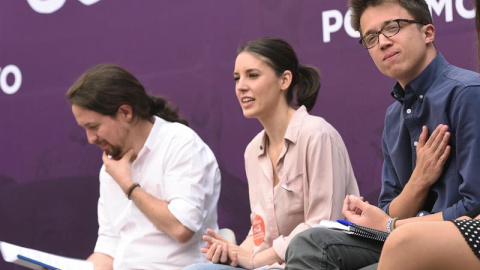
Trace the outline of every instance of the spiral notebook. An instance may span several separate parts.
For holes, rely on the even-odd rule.
[[[357,225],[350,222],[346,222],[345,225],[336,221],[328,220],[321,220],[317,227],[323,227],[343,231],[346,233],[361,237],[383,242],[387,239],[389,233],[362,226]]]

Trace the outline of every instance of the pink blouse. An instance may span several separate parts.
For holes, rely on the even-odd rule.
[[[252,227],[248,235],[254,238],[254,254],[273,246],[278,256],[284,260],[287,247],[292,238],[297,234],[319,223],[321,219],[335,220],[343,217],[341,212],[344,199],[347,194],[359,195],[359,191],[346,148],[342,139],[338,132],[321,117],[309,115],[306,109],[303,105],[296,111],[289,124],[285,136],[284,145],[275,168],[280,182],[273,188],[273,167],[266,149],[267,137],[265,131],[261,131],[248,145],[245,152],[245,165],[249,188]]]

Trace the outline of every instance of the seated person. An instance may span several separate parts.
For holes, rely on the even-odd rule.
[[[423,222],[426,218],[411,218],[394,222],[391,229],[395,229],[387,239],[381,254],[378,267],[379,270],[398,270],[402,269],[419,270],[437,269],[448,270],[469,270],[480,269],[480,204],[464,216],[452,221],[445,221]],[[375,207],[363,202],[354,196],[348,196],[344,205],[347,218],[365,226],[374,227],[380,225],[380,230],[387,221],[392,219],[381,210]],[[480,0],[475,0],[476,10],[477,36],[480,29]]]
[[[435,32],[429,8],[425,0],[350,0],[349,4],[352,10],[352,26],[362,34],[360,42],[369,53],[377,67],[383,74],[398,81],[391,92],[395,102],[387,109],[382,140],[384,159],[382,174],[382,188],[379,200],[379,207],[390,216],[404,219],[426,214],[425,220],[449,220],[463,216],[480,202],[480,167],[477,163],[480,158],[480,138],[478,132],[480,125],[480,111],[478,107],[480,100],[480,77],[476,73],[450,65],[437,50],[434,44]],[[363,239],[326,229],[315,228],[298,235],[291,243],[287,252],[287,262],[286,269],[323,269],[357,269],[378,262],[382,248],[382,243]],[[433,130],[438,126],[440,137],[448,139],[449,147],[445,147],[440,154],[447,154],[436,163],[430,163],[431,156],[419,154],[419,136],[427,137],[425,125],[429,130]]]
[[[279,266],[284,263],[286,249],[291,239],[297,234],[319,223],[320,219],[334,219],[342,217],[341,210],[344,196],[349,193],[358,194],[358,188],[344,142],[336,130],[322,118],[313,116],[308,113],[313,107],[320,87],[319,74],[315,68],[299,64],[295,53],[290,45],[281,39],[273,38],[263,38],[247,43],[239,48],[235,64],[234,73],[236,95],[245,117],[258,119],[264,128],[248,145],[245,152],[245,167],[248,180],[252,227],[246,239],[238,246],[226,241],[209,229],[205,238],[206,246],[202,251],[212,263],[192,265],[184,269],[252,269],[266,265]],[[298,106],[291,106],[294,92]]]
[[[100,197],[98,203],[98,214],[99,226],[98,237],[94,252],[88,259],[93,262],[96,270],[111,269],[179,269],[191,263],[204,261],[203,255],[197,251],[203,246],[202,234],[207,228],[218,229],[216,207],[220,190],[220,174],[216,160],[212,152],[208,147],[177,113],[165,99],[147,95],[145,89],[135,77],[123,68],[113,65],[100,65],[90,69],[77,80],[67,93],[67,98],[72,107],[73,114],[78,124],[85,129],[88,142],[101,148],[103,152],[103,165],[100,172]]]

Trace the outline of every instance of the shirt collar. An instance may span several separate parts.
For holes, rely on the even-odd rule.
[[[165,123],[166,121],[159,117],[155,116],[154,117],[154,123],[145,143],[141,150],[139,152],[137,159],[146,153],[153,149],[159,136],[158,135],[162,127]]]
[[[398,101],[403,104],[405,100],[405,91],[406,90],[411,91],[416,97],[421,99],[425,94],[430,87],[435,81],[436,79],[449,64],[441,54],[442,53],[437,53],[436,57],[432,61],[419,75],[406,85],[405,90],[401,86],[397,81],[391,93],[392,97]]]
[[[296,143],[298,138],[301,125],[303,118],[308,115],[308,114],[307,110],[305,106],[300,106],[302,107],[298,108],[292,117],[287,127],[284,137],[285,140],[289,141],[294,144]],[[262,139],[258,149],[259,149],[258,156],[262,155],[266,153],[266,149],[267,137],[265,130],[264,129],[261,133],[261,135]]]
[[[297,109],[289,123],[285,134],[285,139],[290,141],[294,144],[296,143],[298,138],[301,125],[303,118],[308,115],[308,114],[307,110],[305,106],[301,106],[301,107]]]

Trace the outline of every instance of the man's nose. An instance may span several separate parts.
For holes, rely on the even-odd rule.
[[[392,44],[392,43],[391,39],[387,37],[382,33],[378,35],[378,41],[380,48],[381,49],[383,50],[391,46]]]
[[[88,132],[87,130],[87,139],[90,144],[95,144],[97,142],[98,138],[98,137],[95,133],[91,132]]]

